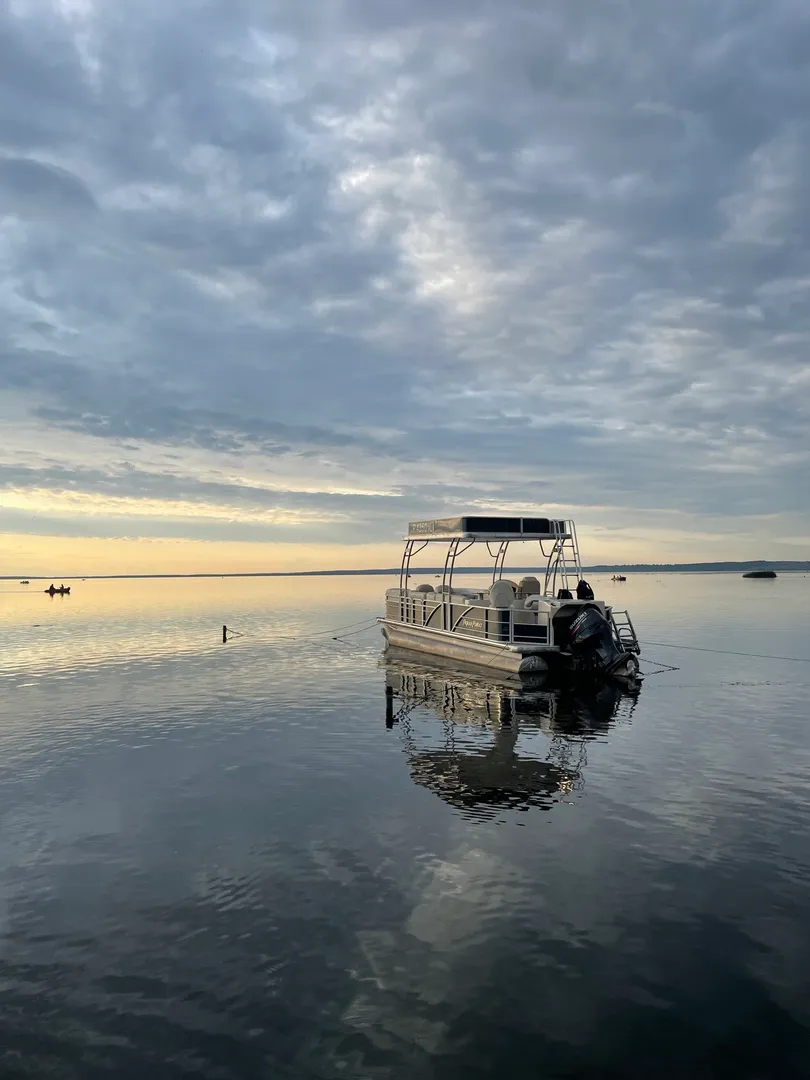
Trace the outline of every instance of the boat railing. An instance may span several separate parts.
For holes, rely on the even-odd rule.
[[[404,624],[478,637],[504,644],[551,644],[551,619],[547,613],[536,608],[508,606],[494,607],[485,598],[453,593],[431,593],[413,590],[388,589],[386,597],[387,612]]]

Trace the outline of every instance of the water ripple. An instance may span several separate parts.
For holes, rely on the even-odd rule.
[[[800,1076],[810,1054],[805,911],[810,882],[807,697],[810,673],[775,662],[695,653],[679,656],[680,671],[649,677],[637,696],[612,688],[518,687],[431,665],[382,658],[375,629],[337,643],[312,631],[361,623],[377,611],[385,580],[84,583],[59,604],[40,594],[1,592],[0,754],[0,1062],[4,1076],[317,1077],[476,1076]],[[629,580],[621,594],[648,637],[757,652],[808,651],[807,580],[777,580],[751,624],[749,582],[685,576]],[[244,634],[222,645],[223,623]]]

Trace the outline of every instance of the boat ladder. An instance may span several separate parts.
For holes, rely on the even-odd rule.
[[[581,564],[575,527],[572,521],[565,521],[563,532],[557,536],[554,542],[545,575],[544,594],[556,594],[558,586],[574,591],[582,575]]]
[[[640,654],[640,645],[628,611],[621,611],[611,610],[611,621],[616,638],[619,644],[625,651]]]

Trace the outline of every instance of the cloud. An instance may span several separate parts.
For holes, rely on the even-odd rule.
[[[7,210],[16,206],[23,214],[29,205],[37,212],[50,209],[67,212],[80,213],[95,210],[96,206],[92,195],[80,179],[67,170],[28,158],[18,157],[0,157],[0,192]]]
[[[0,13],[0,383],[5,396],[0,466],[34,470],[20,490],[50,468],[71,497],[142,499],[142,529],[160,531],[165,514],[205,500],[197,531],[245,514],[239,492],[256,491],[262,514],[300,512],[299,536],[306,538],[311,521],[295,502],[302,490],[334,520],[334,498],[361,498],[348,510],[365,536],[396,536],[406,518],[479,505],[520,509],[549,503],[630,531],[682,512],[685,529],[730,540],[720,521],[761,521],[783,513],[800,534],[810,525],[805,481],[810,455],[808,215],[801,182],[808,166],[809,18],[792,0],[753,9],[743,5],[596,4],[587,0],[489,4],[340,1],[323,8],[215,0],[129,6],[21,1]],[[146,492],[134,478],[148,475],[161,491]]]

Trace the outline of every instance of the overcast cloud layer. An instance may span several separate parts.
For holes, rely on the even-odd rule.
[[[616,530],[672,526],[697,537],[725,536],[730,554],[753,555],[739,539],[779,530],[788,537],[779,554],[807,558],[810,439],[810,210],[805,181],[810,169],[810,8],[804,0],[496,0],[334,0],[316,4],[294,0],[9,0],[0,12],[0,529],[11,532],[243,539],[386,540],[400,535],[405,520],[482,505],[523,510],[560,507]]]

